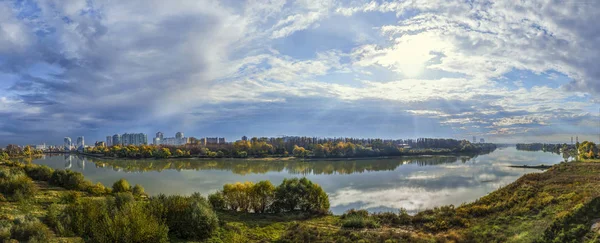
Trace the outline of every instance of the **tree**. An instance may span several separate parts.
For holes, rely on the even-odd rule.
[[[273,206],[274,211],[295,211],[299,210],[301,211],[319,214],[327,213],[330,206],[327,194],[323,190],[318,184],[313,183],[309,180],[305,178],[300,179],[295,178],[293,179],[286,179],[275,189],[275,199]]]
[[[24,156],[31,156],[32,154],[32,150],[30,146],[28,145],[26,146],[25,146],[22,152]]]
[[[598,158],[598,149],[595,143],[589,141],[585,141],[578,146],[578,150],[579,156],[583,159],[593,159]]]
[[[177,149],[175,152],[175,156],[179,157],[184,156],[185,153],[180,149]]]
[[[150,212],[158,218],[165,222],[168,226],[170,235],[174,236],[181,239],[192,240],[200,240],[208,238],[218,229],[218,217],[209,204],[204,198],[199,195],[194,195],[187,197],[177,195],[169,196],[160,195],[151,198],[148,207]]]
[[[143,187],[141,185],[137,184],[132,188],[132,191],[133,195],[138,196],[140,196],[145,195],[145,191]]]
[[[251,192],[251,198],[253,211],[256,213],[262,213],[266,212],[273,202],[274,198],[275,188],[270,181],[266,180],[267,181],[261,181],[253,185]]]
[[[308,152],[304,147],[300,147],[296,145],[294,145],[293,153],[294,157],[303,158],[308,156]]]
[[[113,193],[126,192],[130,192],[131,190],[130,184],[124,179],[122,178],[114,183],[112,187],[113,191]]]

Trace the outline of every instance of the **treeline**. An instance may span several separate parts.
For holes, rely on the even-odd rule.
[[[0,148],[0,160],[7,160],[11,158],[17,158],[34,156],[43,154],[43,151],[34,149],[28,145],[23,147],[17,146],[19,145],[10,144],[5,147],[4,149]]]
[[[492,151],[496,149],[495,144],[483,143],[471,143],[465,140],[443,139],[419,139],[413,143],[416,147],[411,147],[406,144],[400,144],[390,141],[374,140],[367,144],[362,143],[356,144],[350,141],[326,141],[322,143],[310,143],[304,140],[300,140],[295,144],[280,139],[274,140],[254,138],[250,140],[242,140],[227,144],[212,144],[207,145],[191,144],[180,146],[162,146],[146,145],[136,146],[132,145],[124,146],[101,147],[87,148],[86,153],[102,154],[110,157],[133,158],[161,158],[184,157],[223,158],[238,158],[285,157],[292,156],[300,158],[338,158],[391,156],[460,153],[470,153],[474,154]]]
[[[519,143],[515,145],[518,150],[533,151],[539,151],[550,152],[560,154],[562,150],[566,150],[574,148],[576,148],[576,145],[567,145],[566,143],[562,144],[555,144],[535,143],[531,143],[527,144],[523,143]]]
[[[40,220],[33,218],[9,220],[0,219],[0,240],[7,241],[11,239],[23,242],[49,242],[53,231],[58,237],[81,237],[86,242],[168,242],[172,240],[195,241],[202,241],[215,236],[221,227],[215,210],[231,210],[247,212],[277,214],[287,212],[299,212],[306,216],[319,215],[328,213],[329,203],[327,195],[320,186],[304,178],[287,179],[276,188],[268,180],[255,183],[240,183],[225,185],[222,191],[210,195],[208,200],[197,193],[187,196],[174,195],[170,196],[162,195],[147,197],[142,186],[137,185],[132,187],[125,179],[117,180],[110,189],[99,183],[95,185],[84,179],[82,174],[67,170],[54,170],[45,166],[6,161],[0,169],[0,201],[18,201],[22,203],[33,202],[38,189],[32,179],[44,181],[53,186],[59,186],[69,190],[59,201],[47,206],[47,214]],[[8,234],[3,233],[6,227]]]

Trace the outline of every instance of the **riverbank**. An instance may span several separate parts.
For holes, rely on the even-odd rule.
[[[389,224],[379,220],[379,228],[349,229],[340,226],[343,222],[342,217],[332,216],[289,225],[282,221],[273,220],[261,226],[255,225],[257,215],[230,216],[232,221],[225,224],[237,225],[227,234],[235,234],[249,241],[269,230],[275,239],[291,242],[327,242],[342,241],[352,242],[363,240],[370,242],[381,242],[387,239],[402,240],[410,242],[548,242],[599,242],[600,234],[590,229],[592,225],[600,216],[596,214],[600,209],[600,191],[596,189],[600,181],[600,163],[583,163],[574,162],[555,165],[543,173],[526,174],[516,181],[487,195],[474,202],[457,207],[443,207],[418,213],[407,221]],[[375,215],[362,218],[364,221],[381,219],[382,217]]]
[[[408,153],[404,155],[392,156],[355,157],[333,157],[321,158],[317,157],[301,158],[291,156],[287,157],[266,157],[246,158],[224,157],[219,158],[201,157],[180,157],[158,158],[136,158],[120,157],[106,156],[98,154],[62,152],[43,152],[46,154],[69,154],[87,156],[102,160],[121,160],[144,161],[158,161],[181,160],[197,160],[201,161],[224,160],[247,161],[301,161],[305,162],[332,161],[345,161],[378,160],[385,160],[410,157],[450,156],[457,157],[473,157],[479,155],[486,154],[484,153],[479,154],[469,153],[443,152],[437,153]]]

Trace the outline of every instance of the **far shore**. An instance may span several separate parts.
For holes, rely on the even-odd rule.
[[[381,160],[398,158],[409,157],[445,156],[460,156],[477,155],[472,153],[460,153],[446,152],[423,154],[418,153],[395,156],[354,157],[345,157],[337,158],[339,157],[321,158],[299,158],[291,156],[285,157],[274,157],[252,158],[244,158],[224,157],[220,158],[198,157],[181,157],[159,158],[127,158],[111,157],[98,154],[94,154],[74,152],[69,152],[54,151],[50,152],[43,152],[46,154],[70,154],[86,156],[106,160],[146,160],[150,161],[159,160],[232,160],[255,161],[302,161],[306,162],[315,161],[343,161],[366,160]]]

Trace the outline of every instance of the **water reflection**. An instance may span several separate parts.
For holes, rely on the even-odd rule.
[[[389,211],[402,207],[412,212],[447,204],[459,204],[472,201],[502,186],[512,182],[525,173],[534,173],[540,171],[520,168],[509,168],[508,165],[524,165],[553,164],[561,161],[562,157],[550,153],[519,151],[513,148],[501,148],[489,154],[477,156],[430,156],[408,157],[378,160],[303,161],[213,160],[99,160],[94,158],[71,155],[63,156],[47,156],[32,162],[62,169],[67,168],[82,172],[89,180],[109,185],[121,178],[127,179],[130,183],[143,185],[149,194],[188,194],[199,192],[205,195],[221,188],[223,184],[241,181],[251,181],[270,180],[277,185],[285,178],[304,176],[321,185],[329,195],[333,212],[339,214],[350,208],[363,208],[373,211]],[[92,162],[94,166],[85,167],[86,162]]]
[[[432,165],[436,165],[461,161],[464,163],[474,157],[450,156],[422,156],[420,157],[404,157],[395,159],[359,160],[317,161],[281,160],[268,161],[262,160],[203,160],[195,159],[173,160],[106,160],[90,159],[98,167],[105,167],[112,168],[117,171],[134,172],[141,172],[171,170],[221,170],[230,171],[238,175],[257,174],[264,174],[270,172],[286,172],[290,174],[301,176],[327,174],[325,175],[338,174],[366,173],[376,171],[392,171],[404,164],[413,163],[421,166]]]

